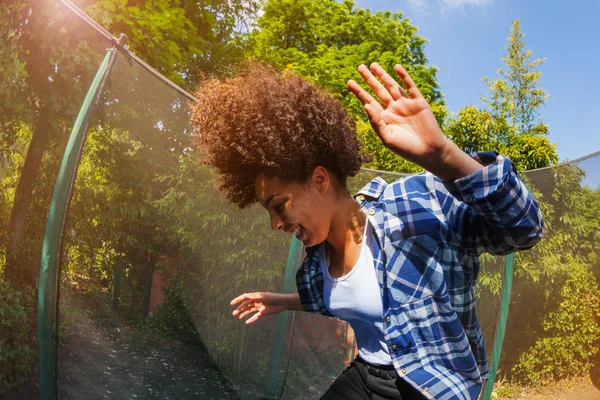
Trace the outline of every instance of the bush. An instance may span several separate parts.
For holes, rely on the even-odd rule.
[[[539,340],[526,352],[522,355],[513,370],[518,381],[526,384],[537,385],[576,375],[587,375],[598,352],[598,343],[600,339],[600,325],[597,320],[600,315],[600,292],[594,274],[582,266],[574,265],[570,271],[570,276],[566,281],[561,294],[561,302],[557,310],[548,314],[544,321],[543,328],[550,335]]]
[[[34,313],[35,309],[33,301],[34,297],[33,290],[27,290],[23,293],[15,291],[8,283],[0,282],[0,391],[20,383],[31,367],[34,355],[32,348],[35,342],[34,332],[35,326]]]
[[[182,289],[178,281],[177,277],[169,278],[169,284],[164,286],[164,301],[159,307],[156,313],[148,317],[145,322],[145,327],[151,332],[166,338],[178,340],[187,343],[194,343],[198,342],[198,338],[195,327],[187,311],[187,308],[179,294]]]

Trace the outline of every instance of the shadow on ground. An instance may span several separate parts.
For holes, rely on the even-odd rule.
[[[185,344],[177,341],[166,341],[148,334],[141,333],[134,328],[124,328],[98,327],[92,319],[82,318],[69,328],[70,332],[59,352],[58,377],[58,399],[215,399],[239,399],[229,384],[214,367],[210,359],[201,346]],[[38,375],[35,371],[26,384],[0,396],[4,399],[40,399]]]

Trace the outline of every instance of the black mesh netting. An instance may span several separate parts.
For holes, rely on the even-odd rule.
[[[280,291],[291,238],[271,232],[267,213],[256,207],[241,211],[225,202],[216,190],[213,173],[199,162],[201,156],[195,152],[189,120],[189,99],[155,76],[126,52],[119,52],[98,111],[90,126],[63,235],[58,328],[58,393],[61,398],[261,399],[269,389],[287,399],[317,399],[357,352],[350,326],[338,320],[301,313],[263,319],[249,327],[231,316],[230,300],[246,291]],[[591,360],[600,339],[597,310],[600,305],[598,252],[600,195],[600,155],[570,164],[521,174],[541,202],[547,226],[547,237],[531,251],[517,254],[509,318],[499,370],[500,381],[527,384],[557,381],[578,371],[595,371]],[[65,44],[69,51],[53,68],[39,71],[40,81],[51,76],[47,97],[38,101],[39,112],[29,112],[33,105],[24,92],[2,106],[0,148],[0,268],[38,268],[46,216],[58,167],[70,128],[98,64],[111,43],[73,18],[74,28],[81,30],[80,42]],[[478,287],[478,315],[491,358],[499,312],[505,258],[484,256]],[[9,224],[20,181],[27,172],[25,156],[39,147],[42,154],[30,197],[30,208],[17,249],[10,243]],[[36,371],[24,380],[34,386],[7,391],[9,397],[36,397]],[[34,342],[27,348],[9,362],[35,361]],[[377,174],[365,171],[350,181],[354,191]],[[33,327],[15,322],[15,336],[34,338]],[[22,301],[25,314],[35,315],[35,303]],[[402,177],[386,173],[380,174],[388,183]],[[276,374],[276,386],[268,388],[267,380]]]

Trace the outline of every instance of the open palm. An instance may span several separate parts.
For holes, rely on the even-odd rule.
[[[443,134],[429,105],[416,86],[412,79],[402,66],[396,65],[394,69],[407,89],[408,94],[404,92],[398,83],[377,64],[372,63],[370,69],[363,65],[359,66],[358,71],[377,97],[379,101],[372,96],[357,83],[352,80],[348,82],[348,87],[363,104],[368,115],[372,126],[386,147],[403,158],[416,163],[426,168],[432,157],[442,157],[449,141]]]
[[[239,304],[232,314],[239,319],[242,319],[252,314],[252,316],[246,320],[246,324],[250,324],[262,317],[287,310],[284,301],[284,295],[278,293],[262,292],[256,292],[254,293],[246,293],[233,299],[230,304],[233,306]]]

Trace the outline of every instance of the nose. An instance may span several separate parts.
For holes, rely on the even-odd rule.
[[[271,215],[271,226],[274,231],[279,231],[283,230],[284,224],[282,220],[276,216]]]

